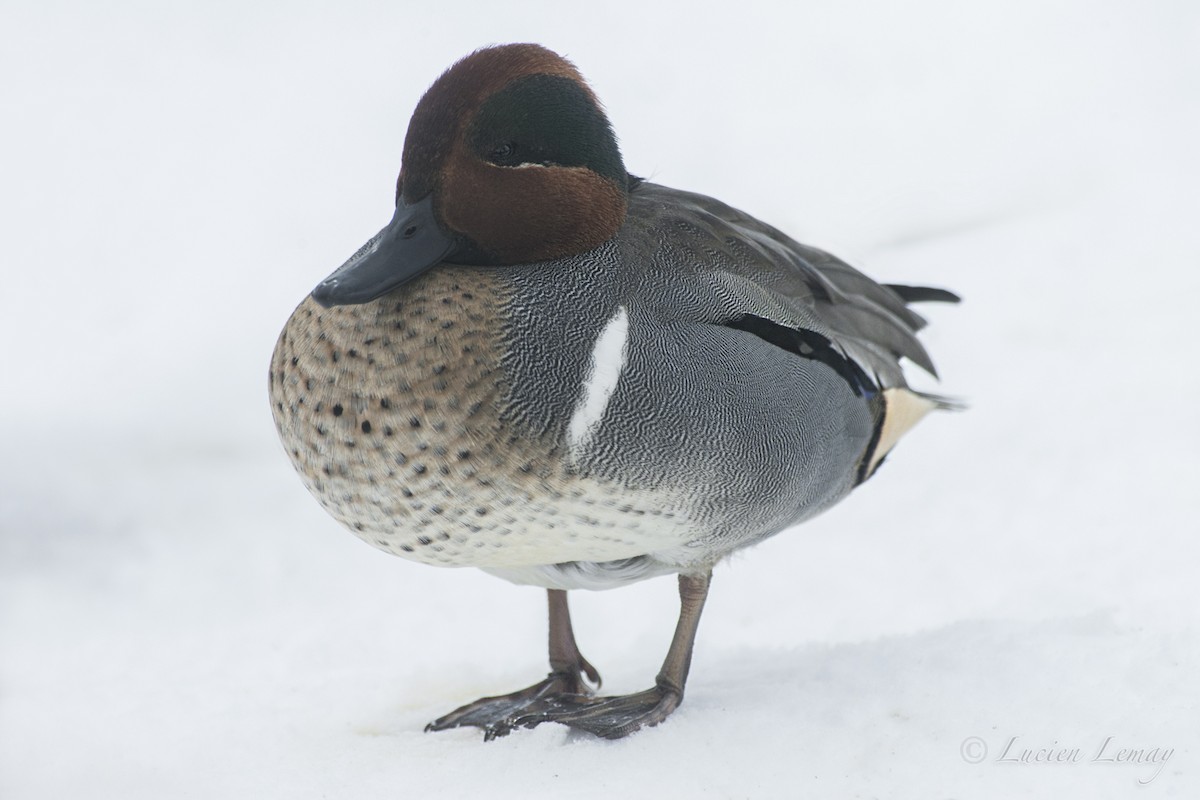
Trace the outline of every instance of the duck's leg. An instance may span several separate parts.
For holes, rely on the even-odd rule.
[[[428,724],[424,730],[433,731],[465,726],[484,727],[487,740],[506,733],[510,728],[505,722],[523,714],[530,706],[545,699],[566,695],[586,697],[592,691],[584,680],[584,676],[598,689],[601,683],[600,675],[582,655],[577,647],[570,618],[566,592],[561,590],[548,590],[549,626],[549,657],[551,672],[545,679],[529,687],[507,695],[483,698],[462,707]]]
[[[557,722],[606,738],[614,739],[623,737],[643,727],[656,725],[667,717],[681,703],[690,666],[696,632],[711,580],[711,572],[696,576],[679,575],[681,612],[670,648],[652,689],[630,695],[610,697],[592,697],[573,695],[544,696],[507,722],[494,725],[489,731],[491,736],[503,735],[514,727],[533,727],[544,722]]]

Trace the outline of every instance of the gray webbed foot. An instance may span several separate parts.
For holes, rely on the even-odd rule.
[[[674,636],[654,688],[625,696],[595,697],[585,681],[585,676],[599,690],[600,676],[578,651],[571,626],[565,590],[548,590],[550,632],[549,653],[552,671],[546,679],[530,687],[508,695],[480,699],[430,723],[425,731],[435,731],[464,726],[480,727],[485,731],[485,740],[493,740],[507,735],[517,728],[532,728],[545,722],[554,722],[604,738],[619,739],[644,727],[657,726],[679,706],[690,667],[693,646],[700,616],[709,588],[711,572],[679,575],[681,609]]]
[[[505,725],[508,721],[523,714],[540,703],[563,697],[574,697],[585,698],[592,692],[583,679],[584,674],[598,689],[601,681],[599,674],[588,662],[580,660],[579,671],[570,673],[553,672],[543,680],[527,688],[505,695],[482,698],[459,708],[429,723],[425,728],[426,732],[438,731],[467,726],[479,727],[485,730],[485,741],[508,733],[512,726]],[[502,732],[496,732],[502,727],[507,728]]]
[[[682,696],[680,692],[659,685],[651,689],[625,696],[593,697],[574,695],[548,695],[532,703],[512,718],[489,727],[488,739],[503,736],[517,728],[532,728],[544,722],[555,722],[608,739],[619,739],[644,727],[657,725],[673,712],[681,702]]]

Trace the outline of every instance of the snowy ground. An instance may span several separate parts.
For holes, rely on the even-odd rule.
[[[920,2],[626,5],[346,3],[336,11],[303,4],[6,4],[0,15],[4,286],[0,485],[0,798],[487,797],[1196,797],[1200,792],[1197,467],[1195,307],[1200,290],[1200,7],[1190,2]],[[424,735],[423,723],[469,698],[523,686],[544,672],[543,595],[470,572],[440,571],[383,556],[339,529],[304,492],[276,442],[266,403],[266,364],[278,330],[301,297],[386,220],[405,124],[420,93],[450,61],[487,42],[537,40],[573,57],[607,103],[631,170],[717,196],[852,259],[878,278],[950,286],[967,298],[961,307],[931,308],[928,341],[950,393],[970,398],[972,411],[929,420],[902,445],[879,476],[836,510],[718,569],[684,707],[663,726],[612,744],[547,727],[486,745],[471,731]],[[572,598],[582,647],[615,692],[644,688],[658,669],[677,612],[673,580]],[[1011,757],[1048,747],[1074,763],[999,763],[1012,738]],[[1158,764],[1095,762],[1130,747]]]

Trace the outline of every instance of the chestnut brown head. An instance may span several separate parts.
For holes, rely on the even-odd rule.
[[[626,217],[629,181],[612,128],[597,99],[572,64],[551,51],[529,43],[481,49],[456,63],[435,81],[416,106],[406,137],[393,221],[312,293],[324,305],[368,302],[443,261],[498,266],[546,260],[588,251],[615,235]]]

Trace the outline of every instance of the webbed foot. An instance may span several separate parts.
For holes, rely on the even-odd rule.
[[[608,739],[621,738],[642,728],[658,725],[680,705],[690,665],[695,636],[711,578],[711,572],[679,576],[681,606],[680,615],[670,647],[654,688],[626,696],[594,697],[583,677],[599,688],[600,676],[578,651],[570,622],[565,590],[548,590],[550,631],[549,652],[552,671],[546,679],[525,689],[503,696],[483,698],[460,708],[427,725],[426,732],[466,726],[483,728],[486,741],[505,736],[518,728],[532,728],[545,722],[555,722]]]
[[[478,727],[485,730],[485,741],[508,733],[511,729],[508,721],[523,715],[529,710],[541,703],[565,697],[588,698],[592,690],[584,681],[584,675],[597,689],[601,682],[600,675],[591,664],[581,658],[577,668],[569,672],[553,672],[543,680],[527,688],[505,695],[482,698],[459,708],[429,723],[425,728],[426,733],[466,726]]]
[[[517,728],[532,728],[544,722],[555,722],[608,739],[619,739],[644,727],[654,726],[666,719],[679,705],[682,699],[681,692],[660,685],[651,689],[625,696],[595,697],[572,695],[547,695],[530,704],[518,714],[507,720],[495,723],[488,730],[488,738],[503,736]]]

